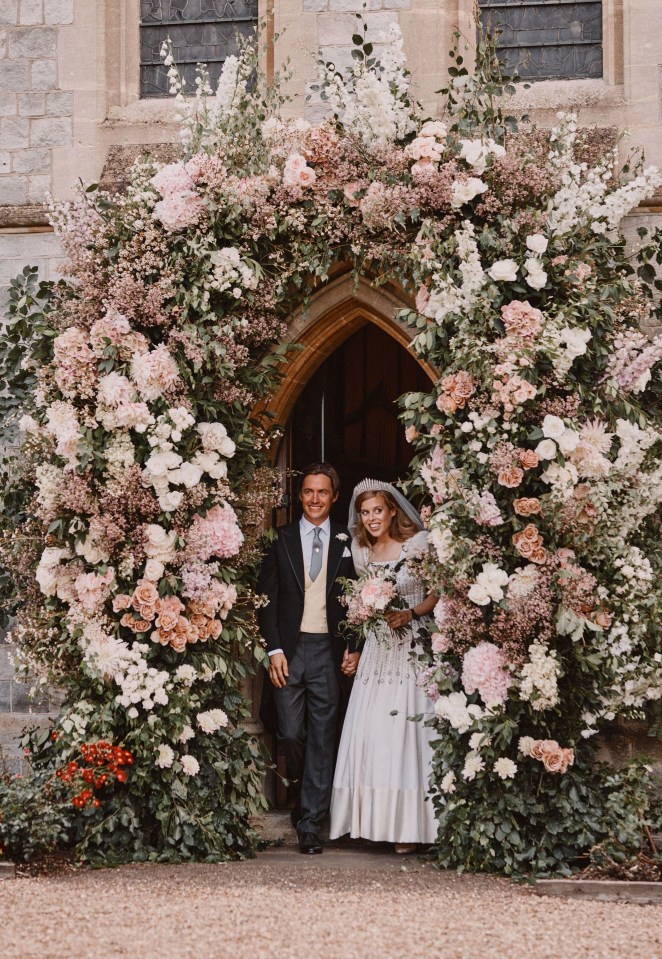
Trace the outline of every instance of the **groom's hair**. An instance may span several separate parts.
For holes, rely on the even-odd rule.
[[[309,465],[302,470],[298,484],[298,491],[300,496],[303,487],[303,483],[306,477],[312,475],[326,475],[331,481],[334,496],[339,492],[340,486],[340,480],[339,475],[336,470],[331,464],[324,462],[316,462]]]

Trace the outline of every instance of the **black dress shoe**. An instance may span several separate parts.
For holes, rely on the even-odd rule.
[[[304,832],[299,835],[299,849],[300,853],[310,855],[321,854],[323,850],[322,843],[318,834],[313,832]]]

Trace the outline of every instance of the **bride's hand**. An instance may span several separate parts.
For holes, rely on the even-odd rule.
[[[410,609],[406,609],[404,610],[391,610],[386,613],[386,622],[391,630],[396,630],[404,627],[410,624],[414,618]]]

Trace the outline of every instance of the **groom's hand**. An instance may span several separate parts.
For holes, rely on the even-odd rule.
[[[341,671],[344,675],[352,677],[356,674],[360,657],[360,653],[356,652],[351,654],[348,650],[344,650],[343,659],[341,665]]]
[[[270,657],[269,672],[269,677],[273,685],[279,688],[285,687],[289,671],[286,656],[282,653],[276,653]]]

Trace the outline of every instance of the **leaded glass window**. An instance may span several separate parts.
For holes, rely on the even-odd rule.
[[[548,79],[599,78],[603,75],[602,52],[602,0],[479,0],[483,25],[500,30],[497,45],[499,57],[507,73],[530,79]]]
[[[226,57],[237,53],[237,36],[251,34],[258,19],[258,0],[140,0],[140,88],[142,97],[163,97],[168,95],[167,69],[162,64],[159,50],[164,39],[169,36],[172,40],[174,57],[189,93],[194,93],[196,64],[201,62],[208,64],[212,85],[216,84]]]

